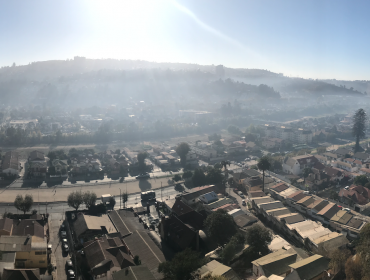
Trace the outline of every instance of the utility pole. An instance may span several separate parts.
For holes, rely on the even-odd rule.
[[[121,189],[120,190],[120,210],[122,208],[121,205],[122,200]]]
[[[163,204],[162,193],[162,181],[161,184],[161,201]]]

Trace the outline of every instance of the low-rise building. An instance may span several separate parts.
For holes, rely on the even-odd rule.
[[[10,152],[6,152],[2,161],[1,168],[2,166],[2,173],[6,174],[7,175],[19,175],[20,169],[21,169],[21,165],[19,162],[19,156],[18,152],[12,151],[8,151]]]
[[[212,260],[206,264],[201,267],[195,272],[193,274],[198,276],[200,280],[201,279],[204,278],[208,275],[215,276],[222,276],[229,280],[241,280],[241,279],[232,268],[224,265],[215,260]]]
[[[327,270],[329,265],[330,259],[324,257],[320,255],[313,255],[313,256],[289,265],[290,269],[291,267],[290,274],[284,280],[312,280],[321,279],[323,276],[328,274]]]
[[[283,167],[283,171],[288,174],[299,175],[301,174],[304,168],[313,167],[315,163],[319,162],[317,158],[312,155],[300,155],[302,156],[291,157],[291,158],[287,157],[283,162],[282,167]]]
[[[268,277],[274,274],[275,275],[282,276],[284,277],[290,273],[290,269],[289,265],[295,263],[297,259],[297,254],[292,249],[288,250],[281,249],[269,254],[256,260],[252,261],[253,267],[253,274],[257,277],[263,276]]]
[[[99,234],[107,234],[118,233],[108,216],[104,214],[101,216],[95,216],[87,215],[79,213],[75,222],[74,223],[74,229],[77,237],[86,239],[90,239],[94,237]]]

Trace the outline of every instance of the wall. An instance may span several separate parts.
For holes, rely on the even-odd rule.
[[[47,251],[46,249],[44,250],[39,250],[24,252],[16,252],[16,267],[18,268],[22,268],[22,264],[24,264],[24,268],[46,268],[47,266]]]

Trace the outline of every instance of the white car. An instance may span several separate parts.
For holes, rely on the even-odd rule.
[[[243,198],[244,198],[244,194],[240,191],[239,190],[238,195]]]

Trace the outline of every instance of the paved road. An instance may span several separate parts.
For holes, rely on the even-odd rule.
[[[58,213],[60,214],[66,211],[70,211],[75,210],[68,206],[67,202],[63,202],[49,203],[47,204],[43,202],[39,204],[36,201],[31,209],[36,209],[40,213]],[[156,192],[156,196],[157,200],[161,200],[161,192],[163,200],[173,199],[179,192],[175,190],[173,186],[170,187],[167,187],[162,189],[158,189],[154,190]],[[140,194],[128,194],[127,208],[141,206],[147,206],[141,202]],[[13,206],[13,202],[9,202],[7,203],[0,203],[0,214],[3,214],[5,212],[18,213],[22,213]],[[120,205],[119,196],[115,196],[116,202],[115,209],[120,209]],[[96,203],[100,203],[101,201],[99,198]],[[86,209],[82,205],[80,209]],[[121,205],[123,209],[123,202]]]
[[[93,183],[75,186],[62,186],[50,187],[42,186],[39,188],[21,188],[13,186],[7,189],[0,190],[0,203],[13,203],[15,198],[19,194],[32,194],[35,203],[41,202],[41,203],[45,202],[66,201],[69,194],[74,191],[92,191],[96,193],[99,198],[104,194],[110,194],[116,196],[127,191],[128,194],[138,193],[145,191],[158,189],[169,186],[174,185],[170,176],[166,178],[162,178],[156,179],[156,178],[145,180],[137,180],[128,182],[99,184]]]
[[[67,278],[65,267],[66,260],[70,258],[69,254],[62,251],[61,242],[59,235],[60,227],[63,221],[62,218],[63,218],[62,213],[52,213],[50,216],[50,223],[49,221],[50,229],[50,242],[52,245],[52,264],[57,267],[56,271],[57,277],[58,280],[66,280]]]

